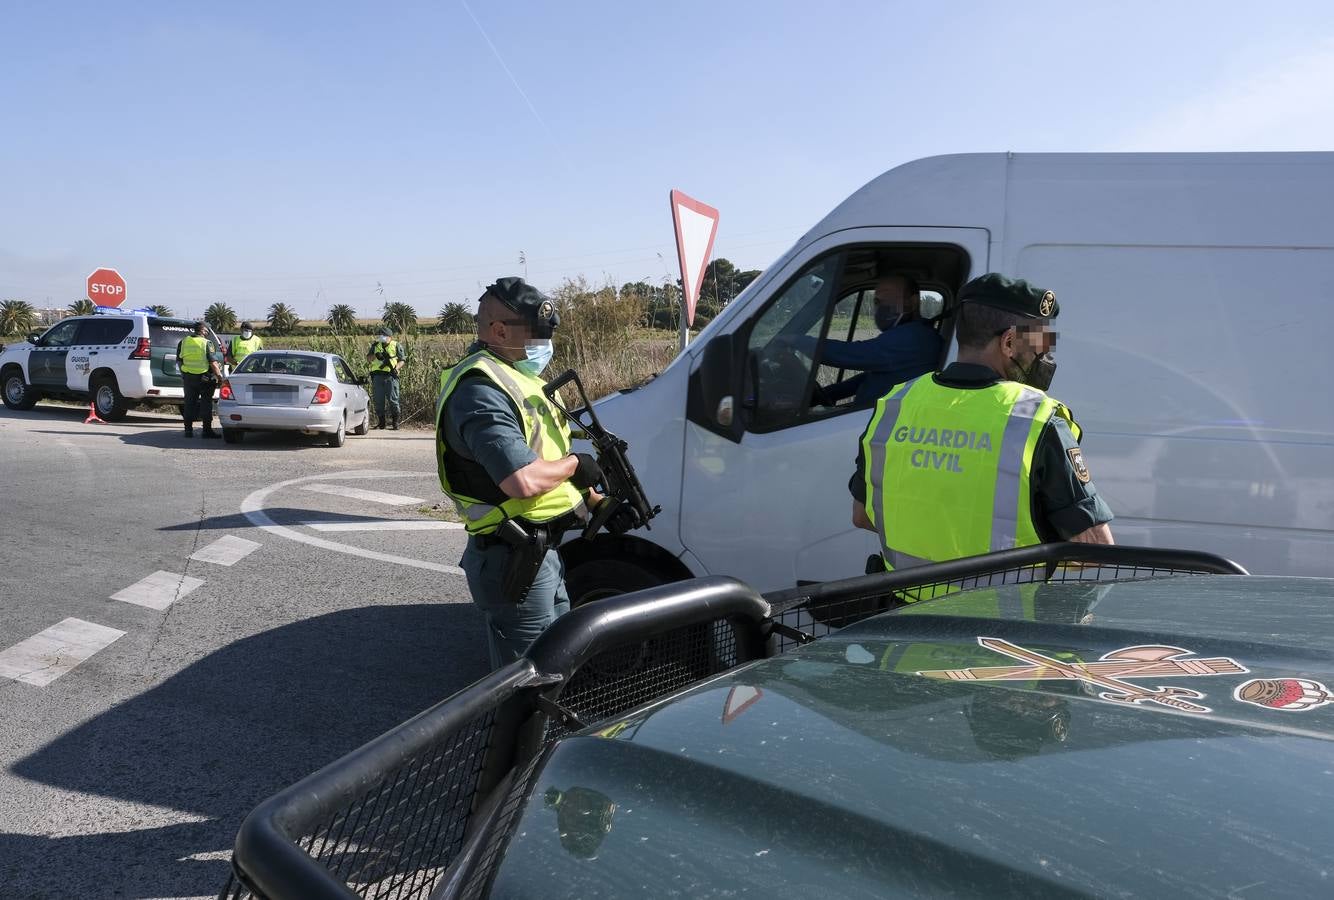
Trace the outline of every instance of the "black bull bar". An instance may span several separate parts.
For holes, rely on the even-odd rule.
[[[525,657],[498,670],[261,803],[242,823],[234,846],[233,875],[220,896],[231,899],[483,897],[513,822],[547,749],[567,733],[635,709],[746,662],[782,653],[835,629],[900,605],[906,593],[929,589],[958,590],[1028,582],[1105,581],[1187,574],[1248,574],[1239,565],[1210,553],[1076,544],[1049,544],[760,595],[736,579],[712,576],[614,597],[581,607],[558,619],[530,648]]]

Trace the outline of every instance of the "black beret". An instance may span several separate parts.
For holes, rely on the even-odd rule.
[[[1059,305],[1053,292],[1036,287],[1022,279],[1011,279],[996,273],[988,273],[969,282],[960,290],[959,299],[961,303],[971,302],[978,303],[1011,312],[1028,318],[1053,319],[1059,315]]]
[[[559,323],[559,316],[556,311],[554,301],[536,288],[528,284],[521,277],[505,277],[488,286],[486,290],[510,310],[530,320],[541,333],[555,328]]]

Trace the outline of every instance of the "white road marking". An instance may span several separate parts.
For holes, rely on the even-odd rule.
[[[365,519],[353,521],[309,521],[302,524],[315,530],[327,532],[402,531],[462,530],[464,526],[460,523],[425,519],[414,520]]]
[[[312,484],[302,486],[303,490],[346,497],[365,501],[398,506],[424,503],[423,499],[400,495],[367,490],[339,485]]]
[[[262,546],[260,543],[231,535],[227,535],[202,548],[191,555],[188,559],[225,566],[231,566]]]
[[[185,575],[163,571],[157,571],[138,582],[112,595],[110,599],[129,603],[161,611],[167,609],[175,602],[203,585],[204,580]]]
[[[123,631],[74,618],[68,618],[9,648],[0,652],[0,676],[41,687],[49,684],[124,635]]]
[[[253,492],[242,501],[240,510],[252,524],[272,534],[315,547],[368,559],[443,573],[460,575],[464,572],[457,566],[441,564],[364,549],[313,536],[287,526],[278,525],[264,511],[264,505],[269,495],[276,491],[314,481],[332,479],[366,479],[426,476],[428,472],[394,472],[367,470],[330,473],[301,477],[277,483]]]

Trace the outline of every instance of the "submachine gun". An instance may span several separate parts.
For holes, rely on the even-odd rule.
[[[589,539],[604,527],[614,535],[642,527],[650,529],[649,521],[662,511],[660,506],[651,504],[626,454],[628,444],[603,427],[596,414],[577,373],[571,369],[549,382],[543,390],[549,401],[572,423],[577,425],[595,449],[598,464],[604,475],[605,499],[592,511],[581,536]],[[572,413],[555,398],[560,388],[572,382],[577,390],[582,407]]]
[[[604,428],[598,419],[576,372],[570,369],[546,385],[543,390],[549,402],[583,432],[582,436],[593,444],[603,476],[604,498],[591,512],[580,536],[591,539],[602,528],[616,535],[641,527],[649,528],[649,521],[661,511],[661,506],[651,504],[626,454],[628,444]],[[499,526],[497,536],[510,546],[512,551],[501,585],[502,596],[516,603],[523,601],[536,577],[549,546],[559,542],[560,536],[544,527],[526,529],[508,517]],[[559,389],[572,382],[577,389],[582,406],[574,414],[555,398]],[[580,417],[587,414],[587,423]]]

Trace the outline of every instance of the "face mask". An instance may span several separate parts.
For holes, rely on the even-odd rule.
[[[378,339],[381,344],[387,344],[390,337],[383,335],[379,335]]]
[[[902,320],[902,313],[893,307],[883,306],[877,306],[874,315],[875,324],[879,330],[886,331],[896,326]]]
[[[1044,392],[1048,390],[1054,378],[1057,364],[1052,354],[1049,352],[1034,356],[1027,368],[1021,367],[1014,359],[1010,359],[1010,380],[1021,382]]]
[[[554,349],[551,340],[528,342],[525,347],[525,359],[519,360],[514,363],[516,369],[526,375],[533,377],[540,376],[552,359]]]
[[[241,331],[241,337],[245,340],[249,340],[252,336],[253,332],[247,329]]]

